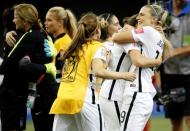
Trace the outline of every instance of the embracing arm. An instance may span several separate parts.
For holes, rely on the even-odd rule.
[[[121,31],[117,33],[113,34],[112,38],[114,42],[118,43],[119,44],[134,43],[135,43],[135,41],[133,37],[132,32],[129,30],[125,30]]]
[[[11,47],[14,47],[15,43],[16,45],[16,40],[17,32],[15,31],[10,31],[6,33],[5,40],[7,44]]]
[[[128,53],[131,59],[133,64],[138,67],[148,68],[149,67],[158,67],[161,63],[162,62],[161,58],[155,59],[153,58],[149,58],[142,55],[139,50],[130,50],[132,51],[128,51],[130,52]]]
[[[124,72],[117,72],[109,71],[105,69],[105,66],[101,59],[94,59],[92,63],[92,69],[96,77],[100,77],[106,79],[122,79],[130,81],[132,81],[136,78],[134,73]]]

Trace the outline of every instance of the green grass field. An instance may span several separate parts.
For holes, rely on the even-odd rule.
[[[166,119],[162,116],[157,117],[153,116],[152,118],[151,116],[150,125],[150,130],[148,131],[171,131],[171,127],[169,119]],[[32,121],[28,121],[27,126],[27,130],[25,131],[34,131],[33,124],[32,126]],[[186,131],[188,130],[183,130]]]
[[[171,127],[169,119],[165,119],[165,118],[160,116],[158,117],[151,117],[150,122],[150,131],[171,131]]]

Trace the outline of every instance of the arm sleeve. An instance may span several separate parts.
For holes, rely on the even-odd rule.
[[[39,78],[40,76],[46,73],[46,67],[42,64],[29,63],[29,64],[24,65],[20,66],[20,71],[25,77],[28,81],[36,82]]]
[[[8,56],[3,62],[0,68],[0,73],[3,74],[4,74],[12,69],[16,69],[14,68],[18,67],[18,64],[21,59],[28,53],[26,52],[30,52],[28,51],[33,49],[29,46],[31,45],[29,41],[28,40],[28,34],[23,34],[25,35],[21,37],[15,46],[11,51]],[[30,47],[27,47],[28,46]]]
[[[105,63],[106,61],[106,51],[105,47],[102,47],[98,49],[93,58],[93,59],[97,58],[103,60]]]
[[[153,38],[154,40],[155,30],[155,29],[149,26],[147,26],[145,27],[140,28],[133,30],[132,29],[132,34],[135,41],[136,42],[142,44],[147,44],[146,40],[147,41],[152,41]]]

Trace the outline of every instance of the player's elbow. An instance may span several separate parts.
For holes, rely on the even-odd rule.
[[[100,70],[95,70],[94,73],[95,77],[105,78],[104,77],[104,73],[105,75],[104,70],[105,69],[98,69]]]

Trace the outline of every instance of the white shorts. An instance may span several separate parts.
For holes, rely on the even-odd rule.
[[[88,103],[84,103],[83,107],[80,113],[79,113],[72,115],[65,114],[61,115],[55,115],[54,120],[53,127],[53,131],[105,131],[104,126],[104,121],[100,109],[99,105],[95,104]]]
[[[119,101],[115,101],[109,100],[106,98],[100,96],[99,100],[100,102],[100,106],[102,110],[103,115],[105,122],[105,127],[106,131],[119,131],[120,127],[120,116],[121,102]]]
[[[121,125],[120,131],[143,131],[144,128],[151,115],[153,108],[153,98],[151,94],[149,93],[136,92],[133,94],[129,94],[124,96],[123,102],[122,104],[121,113],[120,117]]]

